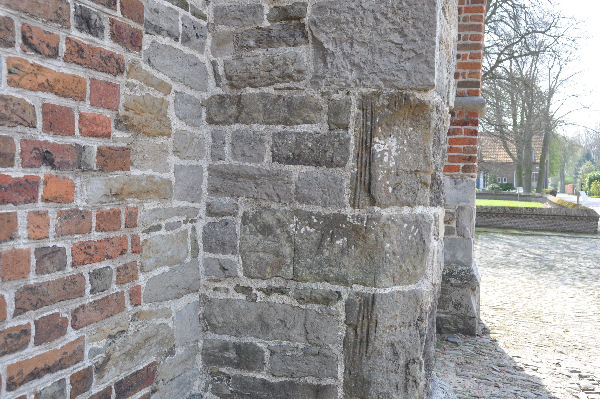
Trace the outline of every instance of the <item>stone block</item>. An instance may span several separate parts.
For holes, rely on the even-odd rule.
[[[476,180],[472,178],[458,178],[444,177],[444,194],[446,206],[457,206],[461,205],[466,206],[475,206]]]
[[[145,32],[151,34],[159,36],[166,36],[178,42],[180,34],[179,27],[179,13],[174,9],[164,5],[159,1],[153,0],[149,0],[145,8],[145,19],[144,24]]]
[[[446,237],[444,240],[444,257],[446,265],[455,264],[468,266],[470,267],[473,263],[473,238],[451,237]]]
[[[424,351],[427,329],[434,328],[423,321],[427,320],[426,312],[433,300],[431,293],[420,289],[414,289],[407,291],[398,291],[387,293],[372,294],[362,293],[351,294],[346,301],[346,332],[343,347],[345,369],[344,374],[344,390],[346,397],[355,398],[421,398],[425,396],[425,366]]]
[[[131,149],[130,157],[131,165],[131,169],[138,170],[152,170],[158,172],[165,173],[170,172],[171,166],[169,163],[169,153],[165,149],[164,144],[153,139],[140,135],[136,135],[130,138],[127,138],[126,142],[127,148]]]
[[[233,33],[229,31],[221,31],[217,32],[211,33],[212,40],[211,41],[211,54],[215,57],[223,58],[224,57],[233,56],[234,52]]]
[[[237,254],[237,247],[238,239],[235,221],[227,219],[222,219],[216,222],[209,222],[204,225],[202,237],[204,251],[210,253],[230,255]]]
[[[456,231],[457,235],[461,237],[470,238],[475,236],[475,206],[458,206],[456,214]],[[471,195],[466,193],[464,194]]]
[[[227,278],[236,277],[238,276],[238,267],[235,261],[229,259],[225,259],[205,257],[204,260],[204,274],[208,280],[222,280]]]
[[[200,288],[200,277],[199,266],[196,259],[188,263],[170,268],[168,271],[150,278],[147,283],[143,291],[143,303],[161,302],[180,298],[186,295],[197,292]]]
[[[155,200],[170,199],[172,196],[172,185],[171,181],[167,179],[149,175],[129,175],[131,176],[94,177],[90,178],[87,187],[88,202],[91,204],[99,204],[132,200]]]
[[[239,165],[210,165],[208,169],[208,190],[209,194],[214,196],[237,197],[243,197],[266,200],[285,203],[290,202],[293,188],[293,181],[291,172],[284,170],[268,169],[259,167]]]
[[[310,309],[304,309],[284,304],[265,302],[248,302],[244,300],[209,298],[206,303],[201,317],[205,322],[208,331],[217,334],[221,334],[239,337],[252,337],[267,340],[278,340],[322,346],[327,345],[335,345],[338,341],[338,336],[339,321],[333,316],[320,313]]]
[[[259,346],[253,343],[247,342],[235,342],[213,339],[205,339],[202,344],[202,360],[204,365],[210,367],[225,367],[248,371],[261,371],[264,369],[265,355],[264,350]]]
[[[90,289],[90,294],[95,294],[109,290],[112,284],[112,278],[113,274],[112,270],[110,266],[106,266],[92,271],[89,273]]]
[[[308,288],[300,288],[293,291],[292,297],[301,304],[311,304],[328,306],[332,306],[336,304],[342,297],[341,292],[337,291],[327,290]]]
[[[142,263],[141,270],[147,272],[163,266],[170,266],[177,265],[184,262],[187,257],[188,249],[187,231],[183,230],[178,232],[168,234],[154,235],[142,241]]]
[[[204,134],[200,132],[193,132],[181,130],[175,132],[173,142],[173,152],[177,157],[181,159],[199,161],[205,159],[206,155],[206,142]]]
[[[75,27],[80,31],[98,38],[102,39],[104,35],[104,22],[101,14],[89,8],[75,3],[74,12],[74,17]]]
[[[295,194],[296,201],[303,204],[323,206],[324,207],[345,207],[347,203],[345,196],[344,177],[338,174],[317,171],[299,172],[296,183]]]
[[[163,98],[153,96],[149,94],[138,95],[126,94],[123,97],[123,103],[115,122],[116,129],[127,130],[143,135],[152,137],[171,136],[171,123],[167,114],[168,110],[168,102]]]
[[[278,163],[292,165],[300,165],[330,167],[345,167],[350,156],[350,137],[346,131],[329,131],[324,133],[320,132],[278,132],[273,134],[272,145],[272,161]]]
[[[349,125],[351,112],[352,102],[350,98],[343,98],[341,99],[333,99],[329,101],[328,106],[328,124],[330,129],[348,129]]]
[[[263,6],[260,4],[225,4],[215,6],[213,12],[213,22],[217,25],[236,27],[250,26],[257,25],[261,25],[264,20]]]
[[[127,72],[127,78],[135,80],[147,86],[156,90],[165,95],[171,94],[172,86],[168,83],[159,78],[142,67],[140,63],[136,61],[132,61],[129,65]]]
[[[153,390],[152,398],[159,399],[185,398],[189,399],[194,397],[188,394],[193,390],[194,383],[201,376],[196,364],[198,352],[196,345],[186,347],[184,351],[166,359],[159,364],[155,384]]]
[[[292,381],[285,381],[273,382],[260,378],[238,375],[233,375],[222,379],[223,382],[213,384],[212,393],[222,399],[245,398],[253,398],[286,399],[292,398],[313,399],[337,399],[337,387],[333,385],[314,385],[309,383]]]
[[[175,165],[175,172],[174,199],[182,201],[197,203],[201,202],[202,198],[202,186],[204,177],[203,172],[203,167],[201,166]]]
[[[37,392],[35,396],[36,399],[67,399],[66,388],[66,383],[65,379],[61,379],[44,388]]]
[[[185,306],[180,310],[175,313],[175,341],[178,346],[184,346],[196,342],[200,339],[201,329],[199,318],[200,309],[198,300]]]
[[[295,2],[290,4],[272,7],[267,14],[267,18],[269,22],[277,22],[294,20],[298,20],[302,19],[306,17],[307,7],[307,2]]]
[[[211,161],[222,161],[226,160],[227,156],[227,135],[225,131],[221,130],[211,130]]]
[[[202,24],[198,20],[182,15],[181,22],[182,20],[181,44],[199,53],[204,53],[208,32],[206,25]]]
[[[211,217],[234,216],[238,215],[238,205],[236,201],[225,199],[209,199],[206,203],[206,216]]]
[[[248,93],[239,95],[227,94],[212,95],[206,102],[206,118],[208,123],[221,125],[244,124],[287,125],[314,124],[321,120],[322,107],[317,98],[305,95],[285,95],[265,93]]]
[[[319,1],[311,7],[307,20],[313,38],[314,66],[313,85],[321,87],[348,87],[402,89],[430,89],[434,87],[436,79],[436,57],[438,38],[437,31],[439,6],[436,0],[412,0],[390,3],[367,0],[332,0],[330,1]]]
[[[274,376],[281,377],[300,378],[304,377],[333,378],[337,379],[338,364],[336,355],[330,349],[308,347],[299,349],[288,346],[279,345],[269,347],[270,353],[270,371]]]
[[[266,139],[264,134],[257,132],[236,131],[232,133],[230,154],[233,161],[248,163],[261,163],[265,160],[266,152]]]
[[[234,49],[237,51],[243,51],[274,48],[303,46],[309,43],[306,25],[301,22],[292,22],[290,23],[284,22],[270,25],[269,27],[260,27],[247,29],[234,35]]]
[[[168,219],[177,218],[181,220],[189,220],[198,217],[199,209],[192,207],[159,207],[161,208],[145,209],[142,215],[141,224],[144,228],[150,226],[156,223],[160,223]]]
[[[208,83],[208,74],[206,64],[196,56],[184,52],[174,47],[156,42],[152,42],[148,48],[144,51],[144,61],[150,66],[174,80],[198,91],[206,91]]]
[[[307,68],[306,61],[300,52],[287,52],[282,54],[258,56],[250,57],[252,56],[224,60],[224,73],[231,87],[236,88],[255,87],[263,87],[283,83],[302,82],[306,77]]]
[[[202,125],[203,121],[202,114],[202,102],[197,98],[182,92],[175,92],[174,107],[175,115],[182,121],[191,126],[197,127]]]

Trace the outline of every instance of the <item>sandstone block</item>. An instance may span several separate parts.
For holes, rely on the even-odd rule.
[[[191,126],[197,127],[202,125],[203,121],[202,114],[202,102],[198,98],[181,92],[175,92],[174,107],[176,116],[181,120]]]
[[[202,201],[203,166],[197,166],[175,165],[175,172],[174,199],[184,201],[198,203]]]
[[[180,130],[175,132],[173,142],[173,152],[178,158],[188,160],[195,160],[197,161],[205,159],[206,155],[206,143],[205,136],[200,132],[193,132]]]
[[[262,87],[282,83],[300,82],[306,78],[306,61],[300,53],[294,52],[288,52],[283,54],[249,57],[244,57],[224,60],[224,68],[225,76],[233,88],[256,87]]]
[[[271,22],[277,22],[302,19],[306,17],[307,7],[307,2],[295,2],[287,5],[276,6],[270,9],[267,15],[267,19]]]
[[[130,63],[127,72],[127,78],[133,79],[138,81],[149,87],[154,89],[160,92],[165,95],[168,95],[171,91],[172,88],[170,84],[157,77],[148,71],[143,68],[140,63],[135,61]]]
[[[143,303],[149,303],[158,302],[176,299],[198,291],[201,283],[198,261],[194,260],[190,262],[179,266],[173,267],[167,271],[159,275],[153,277],[148,280],[146,286],[143,291]]]
[[[146,135],[151,137],[166,136],[171,136],[171,124],[167,115],[168,107],[168,103],[165,99],[156,97],[149,94],[137,95],[126,94],[120,111],[115,124],[117,128],[130,130],[139,134]],[[145,79],[145,75],[141,72],[137,75],[141,79]],[[165,86],[158,84],[161,89]],[[170,85],[168,90],[170,93]]]
[[[188,250],[187,235],[187,231],[183,230],[175,233],[155,235],[142,241],[142,271],[147,272],[163,266],[171,266],[183,263],[187,257]]]
[[[172,196],[172,185],[170,180],[154,176],[115,176],[106,178],[98,177],[91,178],[87,185],[88,202],[92,204],[97,204],[124,201],[133,199],[148,200],[170,199]]]
[[[234,35],[234,48],[238,51],[243,51],[261,49],[289,47],[293,47],[305,45],[309,44],[306,26],[303,22],[293,22],[289,23],[285,22],[274,24],[268,27],[260,27],[247,29]]]
[[[227,4],[215,6],[213,13],[213,20],[216,25],[220,25],[236,27],[258,25],[262,24],[264,19],[263,10],[263,6],[260,4]]]
[[[278,132],[273,134],[272,155],[273,162],[291,165],[300,165],[330,167],[345,167],[350,156],[350,138],[346,131],[330,131],[325,133],[317,132]]]
[[[199,91],[206,91],[208,83],[208,73],[205,63],[195,56],[184,52],[174,47],[167,45],[154,42],[144,52],[144,61],[150,66],[170,77],[173,80]]]

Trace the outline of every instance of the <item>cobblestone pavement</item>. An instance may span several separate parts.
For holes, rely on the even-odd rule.
[[[438,337],[436,373],[452,386],[458,398],[484,398],[488,399],[521,398],[589,398],[600,399],[600,236],[528,234],[487,230],[477,232],[476,255],[482,279],[481,292],[481,317],[485,327],[479,337],[452,336]]]

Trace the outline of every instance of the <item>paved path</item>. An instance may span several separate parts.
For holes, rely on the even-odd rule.
[[[600,214],[600,198],[588,198],[587,202],[584,205],[593,209]],[[558,194],[558,198],[564,199],[571,202],[576,203],[577,203],[577,197],[573,195],[563,194]]]
[[[600,236],[507,234],[498,230],[477,233],[476,254],[482,278],[481,301],[481,316],[486,328],[481,336],[473,338],[456,336],[438,338],[437,374],[452,386],[459,398],[520,398],[589,398],[600,399]]]

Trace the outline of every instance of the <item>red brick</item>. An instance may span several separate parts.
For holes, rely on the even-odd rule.
[[[70,136],[75,135],[75,118],[73,110],[71,108],[54,104],[44,103],[42,106],[42,131],[46,133],[54,133],[59,135]]]
[[[448,146],[447,153],[451,154],[461,153],[463,152],[461,147],[451,147],[453,146],[449,147]]]
[[[71,318],[71,326],[77,330],[115,315],[125,310],[125,298],[123,292],[117,292],[112,294],[80,306],[72,311]]]
[[[98,210],[96,213],[96,231],[103,232],[111,231],[115,231],[121,229],[121,213],[120,209],[110,209],[106,210]]]
[[[70,394],[70,398],[73,399],[82,394],[89,391],[91,389],[93,381],[93,369],[91,366],[74,373],[70,378],[70,383],[71,387]]]
[[[478,130],[476,129],[469,128],[465,128],[464,130],[464,134],[465,136],[469,136],[473,137],[478,136]]]
[[[62,144],[45,141],[33,140],[21,140],[21,166],[25,168],[38,168],[45,165],[57,170],[72,170],[79,169],[81,165],[81,154],[82,150],[81,146],[73,144]]]
[[[139,0],[121,0],[120,4],[121,14],[125,17],[130,19],[140,25],[144,23],[144,7],[143,3]]]
[[[86,82],[84,78],[80,76],[56,71],[36,63],[32,63],[22,58],[12,57],[7,57],[7,82],[9,86],[29,90],[51,93],[61,97],[70,98],[79,101],[84,101],[86,97]]]
[[[118,266],[116,270],[116,284],[124,284],[132,282],[138,280],[138,271],[137,262],[134,261]]]
[[[19,326],[10,327],[0,331],[0,356],[2,356],[19,351],[27,347],[30,341],[31,329],[29,324],[17,325]]]
[[[44,239],[49,237],[49,218],[48,211],[31,211],[28,213],[28,217],[27,230],[29,239],[38,240]]]
[[[477,119],[453,119],[451,122],[451,126],[457,127],[462,126],[470,126],[474,127],[478,126],[479,123]]]
[[[99,146],[97,149],[96,165],[98,170],[106,172],[121,171],[130,171],[130,149],[125,147],[105,146]]]
[[[15,47],[15,27],[14,22],[11,18],[4,16],[0,16],[0,47],[5,48]]]
[[[118,109],[120,101],[120,88],[119,84],[98,80],[94,79],[90,79],[90,104],[93,106],[114,110]]]
[[[476,173],[477,171],[477,165],[463,165],[461,169],[462,172],[465,173]]]
[[[24,52],[31,53],[36,53],[47,57],[56,58],[59,53],[59,35],[44,30],[38,27],[27,24],[23,24],[21,28],[22,43],[21,48]]]
[[[130,288],[129,291],[130,304],[133,306],[137,306],[141,305],[142,301],[142,295],[141,286],[137,285]]]
[[[125,212],[125,227],[128,228],[133,228],[137,227],[138,213],[138,207],[131,206],[127,206]]]
[[[119,75],[123,73],[125,69],[125,63],[123,55],[118,54],[103,48],[90,45],[74,38],[68,37],[65,42],[64,62],[73,63],[102,72],[114,75]]]
[[[14,141],[11,137],[7,136],[0,136],[0,167],[4,168],[13,167],[15,162],[15,157],[16,147]]]
[[[141,253],[141,243],[139,235],[136,234],[131,236],[131,251],[133,254],[137,254]]]
[[[55,280],[26,285],[18,289],[15,294],[15,304],[14,317],[31,310],[35,310],[67,300],[83,297],[85,294],[85,277],[81,274],[77,274]]]
[[[4,175],[0,174],[0,205],[12,204],[17,205],[37,202],[40,178],[36,176],[27,176],[15,178],[8,175]]]
[[[85,344],[85,338],[81,337],[63,346],[19,362],[8,365],[6,376],[6,387],[7,391],[14,391],[26,383],[44,377],[44,376],[70,367],[84,360]]]
[[[15,10],[36,18],[59,25],[66,28],[70,28],[70,7],[67,0],[1,0],[0,4],[6,6]]]
[[[477,138],[473,137],[450,137],[448,141],[449,145],[460,145],[458,146],[465,145],[477,145]]]
[[[481,62],[474,62],[470,61],[472,62],[458,62],[457,65],[457,69],[462,70],[481,70],[482,67]]]
[[[92,113],[81,112],[79,116],[79,131],[81,136],[104,138],[111,138],[111,124],[110,117],[104,115]]]
[[[107,386],[107,387],[89,397],[89,399],[111,399],[112,395],[112,388],[111,386]]]
[[[31,268],[30,265],[31,261],[30,250],[29,248],[22,248],[14,249],[15,248],[0,251],[0,277],[2,281],[9,281],[23,279],[28,276]]]
[[[472,163],[477,161],[477,157],[476,156],[456,155],[449,155],[448,158],[448,162],[451,163]]]
[[[133,27],[125,23],[119,21],[113,18],[110,18],[110,36],[112,41],[131,51],[139,52],[142,48],[142,44],[143,32],[139,29]]]
[[[52,175],[45,175],[43,181],[43,185],[42,202],[60,203],[71,203],[74,201],[75,185],[71,179],[64,177],[65,178]]]
[[[66,248],[58,246],[49,246],[45,247],[39,247],[34,249],[35,267],[36,274],[41,275],[49,274],[65,270],[67,265]]]
[[[0,321],[2,321],[6,320],[7,316],[7,305],[6,300],[3,295],[0,295]]]
[[[456,173],[460,172],[460,165],[445,165],[444,170],[445,173]]]
[[[477,154],[478,151],[476,146],[465,146],[462,148],[462,152],[465,154]]]
[[[0,243],[3,242],[10,241],[18,237],[18,220],[16,212],[2,212],[0,215]]]
[[[34,128],[37,126],[37,121],[35,107],[24,99],[8,95],[0,95],[0,126],[7,126],[9,127],[22,126]]]
[[[57,339],[66,335],[68,326],[68,319],[57,312],[40,318],[34,321],[35,329],[34,344],[37,346],[46,343],[54,341]]]
[[[153,384],[156,375],[157,367],[157,362],[152,362],[141,369],[127,376],[114,384],[115,392],[115,399],[124,399],[130,397],[136,393]]]
[[[69,209],[67,210],[62,210],[58,211],[55,231],[57,236],[73,235],[78,234],[86,234],[92,232],[92,211],[79,209]]]
[[[92,263],[100,262],[109,259],[113,259],[126,253],[128,248],[127,236],[119,236],[117,237],[112,237],[95,241],[83,241],[73,244],[72,249],[72,256],[73,266],[79,266]]]
[[[116,10],[116,0],[91,0],[95,3],[111,9]]]

